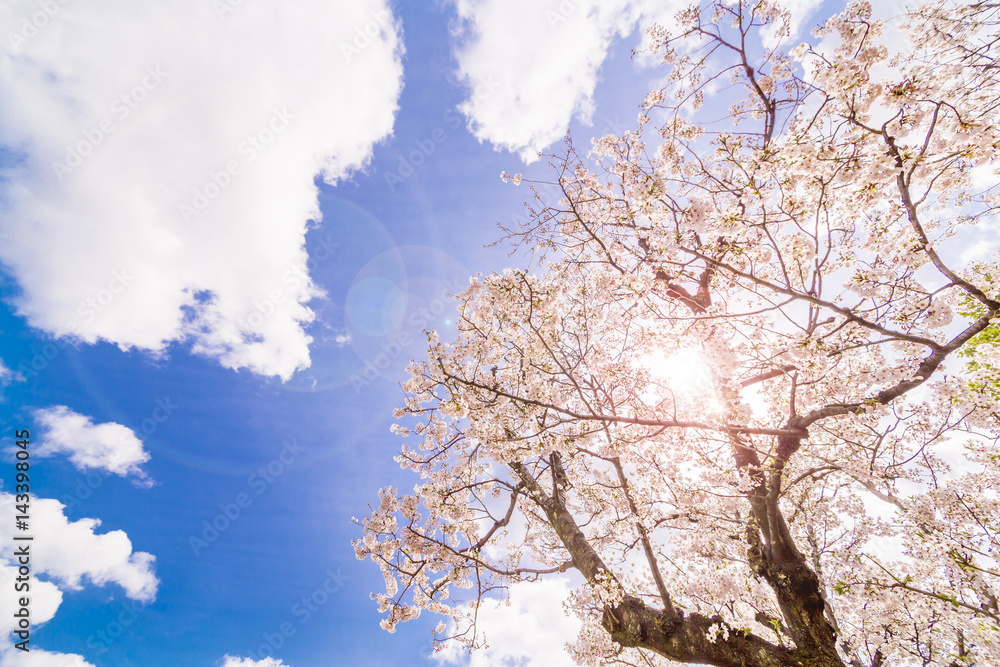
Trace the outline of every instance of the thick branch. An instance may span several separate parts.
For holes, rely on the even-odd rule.
[[[927,381],[944,361],[950,353],[958,349],[974,336],[988,327],[992,318],[996,316],[996,311],[992,311],[975,322],[946,345],[937,345],[929,355],[920,363],[912,377],[880,391],[870,398],[860,403],[840,404],[829,405],[815,410],[804,416],[795,420],[795,425],[804,429],[816,422],[827,417],[856,412],[863,409],[867,405],[885,405]]]
[[[508,465],[524,484],[532,498],[545,513],[549,523],[569,553],[574,565],[589,582],[615,581],[614,574],[593,548],[564,504],[546,493],[523,464],[519,462],[510,462]]]
[[[721,667],[796,667],[809,664],[819,667],[844,667],[835,654],[833,663],[822,656],[817,659],[803,651],[776,646],[749,632],[729,627],[720,617],[709,617],[699,614],[686,614],[675,609],[655,610],[636,597],[625,594],[619,603],[605,606],[602,623],[614,640],[623,646],[650,650],[675,661],[715,665]],[[617,578],[592,547],[563,502],[547,494],[525,466],[519,462],[509,462],[509,466],[520,479],[533,499],[545,513],[548,521],[569,553],[574,565],[591,584],[619,588]]]

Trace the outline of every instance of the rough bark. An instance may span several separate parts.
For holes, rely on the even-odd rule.
[[[796,644],[795,649],[775,645],[750,632],[730,627],[720,618],[695,613],[687,614],[681,609],[655,609],[634,596],[625,594],[619,603],[606,605],[601,622],[614,640],[623,646],[650,650],[675,661],[707,664],[722,667],[845,667],[835,649],[836,636],[824,615],[824,605],[818,579],[795,548],[785,547],[751,547],[751,558],[756,572],[773,587]],[[528,490],[530,496],[543,512],[572,559],[573,564],[591,584],[617,586],[617,578],[593,547],[558,494],[548,495],[525,465],[511,461],[510,466]]]

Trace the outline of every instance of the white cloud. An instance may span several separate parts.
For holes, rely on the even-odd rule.
[[[247,658],[242,658],[226,655],[219,664],[222,667],[289,667],[287,664],[280,660],[272,658],[267,658],[257,661]]]
[[[498,148],[518,152],[524,162],[533,162],[541,150],[564,137],[573,117],[588,125],[594,112],[593,96],[601,66],[616,35],[624,37],[640,28],[635,50],[642,55],[651,45],[645,31],[655,23],[669,29],[675,26],[674,14],[690,3],[675,0],[454,0],[459,20],[453,32],[459,77],[469,90],[469,96],[460,107],[476,137]],[[788,0],[784,3],[790,13],[791,39],[795,39],[820,5],[822,0]],[[641,65],[658,65],[659,60],[647,55],[636,58]],[[773,45],[779,41],[774,30],[764,31],[764,39]]]
[[[319,216],[315,175],[333,183],[369,161],[373,144],[390,134],[403,81],[399,29],[384,0],[284,3],[279,1],[135,3],[125,0],[61,3],[41,27],[30,25],[40,6],[33,0],[13,0],[0,5],[0,130],[0,233],[5,234],[0,256],[23,290],[15,306],[31,325],[59,335],[161,352],[173,341],[188,340],[195,352],[217,359],[222,365],[285,378],[308,365],[310,337],[302,330],[315,316],[306,304],[320,293],[307,274],[304,237],[309,221]]]
[[[115,583],[123,587],[128,597],[143,602],[151,602],[155,597],[159,583],[152,570],[154,559],[149,553],[132,552],[131,544],[123,531],[113,531],[99,535],[93,532],[100,522],[92,518],[69,523],[63,513],[63,505],[56,500],[36,498],[31,503],[30,533],[34,539],[30,541],[14,541],[13,520],[0,525],[0,583],[6,593],[0,596],[0,667],[95,667],[81,656],[41,650],[32,636],[27,653],[14,648],[12,640],[19,638],[11,634],[16,628],[14,614],[20,608],[19,598],[22,594],[28,597],[32,629],[36,629],[52,619],[62,602],[63,594],[57,583],[68,589],[78,589],[84,576],[96,585]],[[6,594],[13,590],[16,577],[20,576],[14,550],[29,544],[30,590]],[[15,514],[15,495],[0,492],[0,515],[14,518]]]
[[[63,513],[64,505],[55,499],[35,498],[31,503],[30,534],[34,536],[31,546],[31,565],[33,575],[43,574],[72,590],[81,588],[81,581],[85,578],[95,585],[116,584],[122,587],[129,598],[149,603],[155,598],[159,583],[154,571],[155,556],[145,552],[133,552],[131,542],[123,530],[116,530],[101,534],[94,533],[101,522],[90,517],[70,522]],[[14,521],[0,523],[0,558],[10,562],[14,549]],[[0,491],[0,516],[15,517],[15,495]]]
[[[655,21],[670,26],[674,12],[685,3],[645,0],[455,0],[459,22],[454,32],[459,77],[471,92],[461,107],[478,139],[488,141],[499,148],[516,151],[526,163],[535,160],[538,152],[563,137],[573,117],[590,124],[594,108],[593,94],[600,69],[615,35],[627,36],[639,24],[644,30]]]
[[[11,635],[17,628],[15,613],[20,610],[19,598],[23,595],[29,597],[29,608],[32,628],[37,628],[51,620],[62,601],[63,595],[57,586],[48,581],[34,580],[30,581],[30,591],[13,591],[15,579],[19,574],[16,566],[0,559],[0,584],[6,593],[0,597],[0,667],[94,667],[91,663],[87,662],[79,655],[45,651],[38,648],[33,639],[30,640],[28,652],[21,651],[13,647],[12,639],[19,641],[21,638]]]
[[[35,419],[43,426],[44,431],[33,453],[39,457],[48,457],[59,453],[66,454],[77,469],[84,470],[99,469],[122,477],[133,475],[142,486],[151,483],[140,466],[151,458],[144,449],[142,441],[128,428],[118,423],[110,422],[95,425],[90,418],[74,412],[64,405],[34,411]]]
[[[0,359],[0,391],[13,383],[23,381],[23,376],[19,373],[15,372],[8,368],[2,359]],[[0,395],[0,401],[6,400],[1,392]]]
[[[14,592],[15,579],[18,575],[18,567],[14,564],[0,559],[0,583],[3,587],[4,595],[0,596],[0,637],[7,638],[17,627],[17,620],[14,615],[20,607],[18,600],[23,592],[30,600],[31,622],[33,626],[41,625],[52,619],[64,596],[57,586],[47,581],[30,581],[30,591]]]
[[[69,654],[41,650],[33,646],[28,654],[12,648],[0,649],[0,667],[8,666],[13,667],[96,667],[91,663],[87,662],[81,655]]]
[[[968,265],[976,261],[984,261],[989,259],[990,254],[994,251],[997,246],[997,241],[994,234],[993,238],[981,239],[969,242],[961,253],[960,260],[964,265]]]
[[[0,358],[0,386],[7,386],[12,382],[17,380],[18,375],[8,368],[3,360]]]
[[[565,644],[576,641],[581,625],[579,620],[566,614],[562,606],[570,591],[566,578],[555,578],[533,583],[519,583],[511,586],[509,592],[509,604],[483,604],[478,610],[478,627],[484,634],[488,648],[477,650],[470,655],[457,644],[450,644],[432,656],[439,664],[467,667],[495,667],[508,665],[522,667],[572,667],[576,664],[565,649]]]

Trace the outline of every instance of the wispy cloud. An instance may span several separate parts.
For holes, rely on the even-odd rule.
[[[265,658],[261,660],[255,660],[248,658],[243,658],[226,655],[219,664],[219,667],[291,667],[281,660],[270,658]]]
[[[15,382],[19,382],[24,380],[23,376],[7,367],[3,360],[0,358],[0,401],[4,401],[4,397],[2,390]]]

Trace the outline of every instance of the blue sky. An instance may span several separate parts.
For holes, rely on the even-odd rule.
[[[0,7],[0,328],[3,515],[0,525],[0,610],[12,605],[14,431],[30,428],[33,555],[31,654],[11,649],[8,620],[0,621],[0,665],[223,665],[331,665],[431,665],[431,614],[387,635],[369,593],[383,584],[375,566],[355,560],[350,541],[361,534],[350,517],[363,514],[381,486],[414,484],[391,459],[400,445],[389,431],[406,360],[424,354],[423,328],[435,328],[447,339],[454,307],[447,298],[474,274],[525,260],[485,246],[522,213],[527,187],[502,183],[501,170],[541,179],[552,174],[538,150],[557,150],[567,129],[582,148],[592,135],[629,130],[645,93],[664,72],[631,59],[646,24],[673,14],[671,3],[466,0],[451,2],[184,2],[160,4],[15,0]],[[523,644],[560,648],[566,626],[526,604],[497,619],[497,636],[533,617]]]

